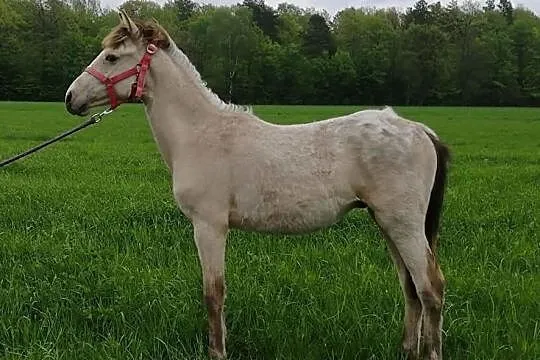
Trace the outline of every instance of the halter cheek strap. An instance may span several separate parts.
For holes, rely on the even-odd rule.
[[[157,52],[158,48],[155,44],[149,43],[143,56],[139,64],[119,74],[113,76],[109,78],[93,67],[88,67],[85,71],[94,77],[106,86],[107,93],[109,98],[110,108],[113,109],[120,105],[114,85],[121,81],[133,76],[136,76],[135,82],[132,85],[130,94],[127,100],[131,102],[141,99],[144,88],[145,78],[151,62],[152,56]]]

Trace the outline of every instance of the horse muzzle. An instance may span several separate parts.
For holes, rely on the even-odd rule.
[[[79,104],[76,100],[75,102],[73,96],[73,91],[68,91],[65,98],[65,105],[68,112],[73,115],[83,116],[87,114],[89,110],[87,102]]]

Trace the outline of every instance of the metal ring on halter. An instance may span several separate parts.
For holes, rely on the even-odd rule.
[[[155,44],[151,43],[149,43],[146,50],[148,54],[152,55],[156,53],[158,49],[158,48]]]

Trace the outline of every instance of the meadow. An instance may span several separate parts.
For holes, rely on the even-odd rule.
[[[206,312],[202,302],[200,270],[191,225],[177,209],[172,196],[168,171],[160,158],[141,106],[125,105],[96,126],[0,171],[0,359],[206,359]],[[532,108],[397,108],[398,114],[428,124],[452,147],[453,157],[442,225],[439,258],[447,280],[444,331],[444,359],[540,359],[540,110]],[[403,312],[403,299],[394,267],[378,229],[364,210],[355,210],[339,223],[327,229],[303,236],[281,236],[231,231],[227,251],[227,300],[228,348],[230,359],[400,359],[399,345]],[[0,158],[8,157],[76,125],[81,120],[68,115],[60,103],[0,103]],[[254,111],[264,119],[278,123],[300,123],[358,111],[359,107],[255,106]]]

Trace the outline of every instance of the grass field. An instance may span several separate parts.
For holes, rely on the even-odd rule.
[[[0,172],[0,359],[201,359],[206,357],[206,312],[202,303],[200,270],[189,223],[177,209],[172,197],[168,172],[159,156],[141,107],[124,106],[100,124]],[[540,359],[540,113],[539,109],[397,108],[398,113],[431,126],[454,150],[439,253],[448,284],[444,329],[445,359]],[[356,210],[332,228],[304,236],[274,236],[232,231],[227,247],[227,301],[228,347],[230,359],[399,359],[403,301],[396,274],[382,239],[367,213]],[[9,156],[75,125],[81,120],[67,115],[62,104],[0,103],[0,158]],[[305,107],[257,106],[254,111],[268,121],[296,124],[359,110],[352,107]]]

